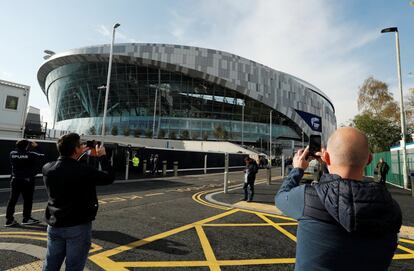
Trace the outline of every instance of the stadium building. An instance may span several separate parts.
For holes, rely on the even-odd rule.
[[[324,142],[336,128],[335,108],[327,95],[314,86],[298,78],[236,55],[217,50],[178,45],[160,44],[131,44],[115,44],[113,61],[106,127],[108,133],[128,134],[152,137],[152,130],[158,138],[179,138],[199,140],[212,140],[227,139],[234,142],[242,142],[242,132],[245,143],[252,143],[268,140],[270,132],[269,125],[271,111],[272,113],[272,137],[277,140],[306,140],[310,134],[322,134]],[[63,53],[54,54],[43,63],[38,72],[38,81],[49,102],[55,123],[55,129],[74,131],[85,134],[99,133],[101,130],[110,45],[100,45],[71,50]]]

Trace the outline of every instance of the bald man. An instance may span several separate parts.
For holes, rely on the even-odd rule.
[[[397,246],[398,234],[402,221],[401,209],[384,186],[372,181],[364,180],[363,174],[365,166],[371,162],[372,157],[368,149],[368,141],[366,135],[357,129],[349,127],[337,129],[329,138],[326,149],[318,153],[319,159],[326,163],[330,174],[324,174],[319,183],[300,185],[304,170],[308,167],[310,158],[308,148],[298,151],[293,160],[293,169],[284,180],[282,185],[275,197],[276,206],[286,215],[298,220],[295,271],[301,271],[326,270],[379,271],[388,269]]]

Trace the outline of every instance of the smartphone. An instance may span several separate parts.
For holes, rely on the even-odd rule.
[[[321,150],[321,136],[319,135],[310,135],[309,142],[309,156],[316,157],[316,152],[320,152]]]

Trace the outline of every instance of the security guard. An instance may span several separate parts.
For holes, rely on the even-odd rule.
[[[27,140],[19,140],[16,144],[16,149],[10,152],[10,161],[12,166],[11,183],[11,192],[7,207],[6,219],[7,219],[5,226],[10,227],[19,223],[14,219],[15,206],[21,193],[24,199],[23,212],[23,218],[22,225],[29,225],[39,223],[40,221],[32,218],[31,216],[35,183],[35,176],[36,176],[39,164],[39,158],[43,158],[45,155],[32,151],[38,145],[34,142],[31,142]]]
[[[140,160],[135,154],[134,157],[133,156],[132,161],[133,167],[138,167],[140,162]]]

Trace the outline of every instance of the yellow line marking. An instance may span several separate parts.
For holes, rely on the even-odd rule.
[[[410,244],[414,244],[414,241],[412,240],[407,239],[403,238],[399,238],[399,241],[402,242]]]
[[[264,213],[258,211],[254,211],[242,209],[238,209],[239,211],[249,213],[256,214],[262,214],[268,217],[278,218],[279,219],[295,222],[297,223],[297,220],[294,219],[289,217],[277,215],[272,214]],[[273,222],[277,224],[279,223]]]
[[[200,241],[201,244],[206,258],[209,263],[210,270],[213,271],[221,271],[220,267],[217,263],[217,260],[214,254],[213,250],[209,241],[201,225],[196,225],[195,228],[199,237]]]
[[[222,224],[215,224],[209,223],[211,224],[204,224],[203,227],[247,227],[264,226],[271,226],[270,224],[266,223],[246,223],[234,224],[230,223]]]
[[[257,214],[259,217],[271,225],[276,229],[286,236],[292,240],[296,242],[297,240],[296,236],[295,236],[277,224],[275,223],[264,215],[262,214]]]
[[[104,256],[109,257],[128,250],[142,246],[149,243],[178,233],[192,228],[196,225],[201,225],[221,218],[232,214],[237,212],[239,210],[231,210],[226,212],[192,223],[164,232],[136,241],[130,243],[126,245],[123,245],[113,249],[105,251],[99,254]]]
[[[295,258],[276,258],[274,259],[258,259],[238,260],[220,260],[219,259],[218,264],[224,266],[230,266],[249,265],[254,265],[275,264],[291,264],[295,263]]]
[[[404,251],[409,253],[413,255],[414,257],[414,251],[401,245],[398,245],[397,248]]]
[[[150,262],[124,262],[122,263],[122,267],[200,267],[204,266],[208,267],[209,263],[206,261],[163,261],[155,262],[148,261]]]

